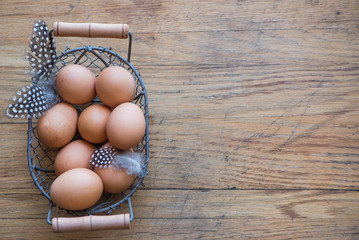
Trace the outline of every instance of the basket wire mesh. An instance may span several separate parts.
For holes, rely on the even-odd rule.
[[[127,201],[131,216],[131,221],[133,218],[131,202],[131,197],[138,187],[143,186],[143,179],[148,172],[147,168],[149,159],[149,140],[148,117],[148,98],[144,83],[141,78],[140,73],[129,61],[130,60],[132,43],[132,36],[129,32],[129,41],[128,58],[126,60],[115,52],[111,50],[111,48],[87,46],[71,49],[68,47],[56,57],[56,61],[55,69],[57,73],[63,67],[69,64],[78,64],[86,67],[92,70],[96,76],[105,68],[109,66],[115,65],[126,68],[133,76],[137,84],[135,97],[133,103],[137,104],[144,113],[146,124],[145,134],[141,141],[134,150],[141,153],[143,157],[143,175],[137,177],[130,188],[126,191],[119,194],[111,194],[104,192],[98,202],[90,208],[83,210],[76,211],[70,210],[65,211],[72,216],[77,216],[90,215],[102,213],[111,214],[113,210],[120,208],[120,205]],[[37,118],[34,122],[30,117],[28,120],[28,142],[27,151],[30,174],[34,180],[34,184],[38,187],[41,192],[50,202],[49,210],[47,220],[48,224],[52,224],[50,219],[52,209],[55,205],[52,201],[50,195],[50,188],[52,183],[56,177],[53,167],[57,150],[45,147],[39,140],[37,136],[36,129]],[[74,105],[80,114],[83,109],[92,104],[101,102],[97,97],[91,103],[84,105]],[[73,140],[81,138],[77,132]]]

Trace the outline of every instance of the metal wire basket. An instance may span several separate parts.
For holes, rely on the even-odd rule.
[[[141,108],[145,116],[146,126],[145,134],[142,140],[134,150],[143,154],[144,175],[137,177],[131,187],[126,191],[119,194],[109,194],[104,192],[100,200],[93,207],[80,211],[64,210],[72,216],[81,216],[98,214],[103,213],[110,215],[113,210],[120,208],[121,204],[128,203],[130,215],[130,222],[133,218],[133,214],[131,202],[131,197],[139,186],[143,185],[143,180],[147,172],[147,168],[149,160],[149,139],[148,116],[148,98],[144,83],[141,78],[140,73],[130,62],[132,43],[132,34],[128,32],[129,43],[128,48],[128,55],[126,60],[110,48],[101,47],[87,46],[71,49],[67,47],[64,52],[57,55],[55,62],[55,67],[57,72],[63,67],[69,64],[80,64],[92,70],[97,75],[106,67],[113,65],[124,67],[132,74],[137,84],[136,95],[133,102]],[[39,140],[36,134],[36,120],[29,118],[28,121],[27,142],[28,140],[27,150],[29,170],[35,184],[40,190],[42,195],[46,197],[50,202],[48,211],[47,222],[51,225],[52,208],[55,206],[49,194],[51,185],[56,177],[53,166],[57,150],[51,149],[44,146]],[[87,105],[75,105],[79,113],[87,106],[96,103],[101,102],[97,98]],[[82,138],[77,133],[74,139]]]

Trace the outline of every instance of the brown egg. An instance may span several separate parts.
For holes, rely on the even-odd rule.
[[[134,99],[136,91],[136,83],[133,77],[129,71],[122,67],[116,66],[111,66],[102,70],[98,77],[96,81],[96,89],[97,95],[102,102],[109,107],[113,108],[122,103],[126,102],[130,102]]]
[[[52,184],[50,190],[50,195],[53,202],[60,207],[70,210],[80,210],[88,208],[95,204],[100,198],[102,194],[103,190],[103,184],[101,178],[94,172],[88,169],[84,168],[76,168],[65,172],[56,178]]]
[[[78,121],[78,129],[81,136],[87,141],[93,143],[101,143],[107,141],[106,128],[105,130],[107,120],[111,112],[111,110],[106,106],[98,104],[94,104],[86,108],[80,115]]]
[[[108,139],[112,146],[119,149],[126,150],[136,146],[142,139],[145,133],[146,125],[145,119],[144,115],[142,111],[136,104],[130,103],[123,103],[116,107],[111,113],[107,121],[106,127],[106,131]]]
[[[105,191],[111,193],[119,193],[124,191],[128,189],[132,184],[136,176],[134,175],[128,175],[126,171],[127,170],[112,168],[114,167],[101,168],[95,167],[94,170],[102,180],[104,188]]]
[[[91,169],[89,162],[93,153],[96,148],[94,145],[87,142],[83,140],[76,140],[69,143],[60,150],[56,156],[54,164],[54,169],[57,176],[69,170],[76,168],[87,168]]]
[[[75,104],[84,104],[89,102],[95,98],[96,94],[95,90],[95,86],[96,76],[87,68],[83,66],[75,64],[71,64],[61,68],[57,75],[56,80],[56,87],[59,94],[63,99],[70,103]]]
[[[68,103],[58,103],[47,111],[47,113],[40,118],[37,125],[37,135],[41,143],[46,146],[52,148],[58,148],[63,146],[72,140],[76,132],[78,115],[76,110],[73,106]]]

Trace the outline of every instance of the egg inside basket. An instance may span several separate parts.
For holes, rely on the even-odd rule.
[[[56,73],[66,66],[73,64],[81,65],[91,70],[97,77],[102,70],[110,66],[118,66],[124,68],[131,73],[136,83],[136,93],[133,101],[142,111],[146,123],[145,134],[139,144],[133,150],[138,153],[141,153],[144,174],[136,178],[130,188],[122,193],[114,194],[108,193],[104,191],[99,201],[89,208],[82,210],[70,210],[62,209],[70,216],[83,216],[106,215],[111,215],[114,210],[119,208],[123,203],[127,203],[129,208],[130,222],[133,218],[131,202],[131,197],[139,186],[141,186],[144,178],[147,173],[147,167],[149,159],[149,140],[148,117],[148,101],[146,89],[139,72],[130,62],[132,43],[132,36],[130,32],[126,34],[129,39],[128,57],[125,59],[109,48],[92,46],[84,46],[72,49],[68,47],[62,52],[56,55],[54,62],[54,70]],[[35,184],[41,192],[49,201],[49,208],[47,220],[48,224],[53,224],[52,216],[55,205],[51,199],[50,190],[52,184],[56,177],[54,170],[54,161],[59,149],[48,148],[42,144],[37,135],[37,128],[38,117],[28,119],[28,144],[27,149],[29,169]],[[74,105],[79,114],[89,105],[101,103],[100,99],[97,97],[89,103],[82,105]],[[77,132],[73,140],[81,139],[81,135]],[[101,35],[97,35],[94,37],[101,37]],[[101,145],[96,146],[101,148]]]

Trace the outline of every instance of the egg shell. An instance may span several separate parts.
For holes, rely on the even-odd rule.
[[[120,193],[128,189],[132,184],[136,176],[134,175],[128,175],[125,169],[116,169],[112,167],[103,168],[95,167],[94,170],[102,180],[104,190],[109,193]]]
[[[96,94],[95,86],[96,78],[92,71],[85,67],[81,65],[74,64],[70,64],[60,69],[57,75],[55,85],[56,83],[56,88],[60,96],[65,100],[70,103],[75,104],[84,104],[89,102],[95,98]]]
[[[109,66],[101,71],[99,75],[96,80],[96,91],[97,95],[102,102],[106,105],[113,108],[124,102],[130,102],[134,99],[136,92],[136,83],[133,77],[129,71],[122,67],[116,66]]]
[[[39,118],[37,126],[37,135],[41,143],[46,146],[52,148],[59,148],[65,145],[72,140],[76,132],[77,126],[78,113],[74,107],[68,103],[61,102],[57,104],[48,110],[45,115]]]
[[[116,107],[111,113],[107,121],[106,128],[106,133],[110,143],[114,147],[122,150],[126,150],[136,146],[142,139],[145,133],[146,125],[145,119],[144,115],[142,111],[136,104],[130,103],[123,103]]]
[[[84,110],[80,115],[78,121],[78,129],[81,136],[87,141],[93,143],[101,143],[107,141],[106,126],[107,120],[112,110],[106,106],[99,104],[94,104],[84,109]]]
[[[87,168],[92,169],[89,163],[91,159],[93,153],[96,148],[94,145],[83,140],[76,140],[71,142],[66,145],[60,150],[56,156],[54,164],[55,175],[60,175],[65,172],[72,169],[77,168]]]
[[[80,210],[88,208],[95,204],[100,198],[102,194],[103,190],[103,184],[101,178],[94,172],[88,169],[84,168],[76,168],[65,172],[56,178],[52,184],[50,190],[50,195],[53,202],[57,205],[65,209],[72,210]]]

